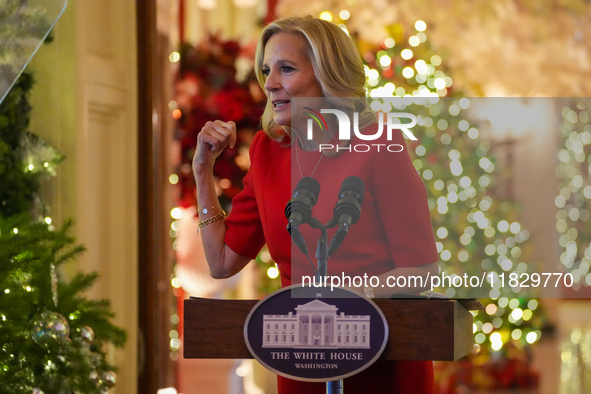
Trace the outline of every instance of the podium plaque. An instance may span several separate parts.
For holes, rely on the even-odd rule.
[[[387,343],[380,359],[395,360],[419,360],[454,361],[468,354],[473,349],[473,334],[472,329],[473,317],[469,310],[484,309],[478,300],[455,300],[407,298],[403,299],[374,299],[388,322],[389,330]],[[194,298],[184,301],[184,358],[244,359],[252,357],[244,341],[244,324],[250,312],[260,300],[226,300]]]

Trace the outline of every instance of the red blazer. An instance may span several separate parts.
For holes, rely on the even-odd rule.
[[[428,264],[438,260],[428,206],[426,189],[415,169],[405,148],[402,152],[388,152],[386,146],[393,144],[406,145],[401,133],[395,133],[393,142],[384,138],[376,141],[351,140],[351,145],[364,144],[370,146],[370,152],[346,152],[336,157],[321,157],[319,152],[306,152],[294,144],[290,147],[270,139],[262,130],[256,135],[250,148],[251,166],[244,180],[244,190],[234,198],[232,212],[226,220],[227,229],[225,242],[234,252],[254,259],[264,244],[268,244],[269,250],[280,271],[283,286],[301,282],[301,275],[314,276],[309,263],[293,243],[286,229],[287,221],[284,210],[296,185],[303,176],[313,175],[321,185],[318,201],[313,210],[313,216],[325,223],[332,217],[341,184],[346,177],[354,175],[364,180],[366,191],[359,222],[352,226],[340,249],[328,261],[328,275],[378,275],[398,267],[408,267]],[[427,361],[378,362],[358,375],[345,380],[345,393],[400,393],[428,394],[434,391],[432,363]],[[325,393],[325,384],[298,382],[278,376],[279,393]],[[300,228],[307,242],[309,253],[313,261],[319,232],[303,224]],[[335,230],[328,233],[330,241]],[[375,144],[381,144],[379,152]],[[358,150],[368,149],[360,145]],[[374,134],[369,129],[366,134]]]

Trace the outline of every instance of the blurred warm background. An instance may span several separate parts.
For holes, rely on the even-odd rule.
[[[504,289],[478,295],[486,309],[474,315],[474,353],[458,362],[435,363],[438,394],[490,393],[582,394],[591,392],[591,228],[588,224],[591,213],[591,4],[583,0],[495,0],[485,1],[371,0],[367,1],[287,0],[71,0],[52,32],[53,42],[43,45],[28,68],[34,75],[30,131],[44,138],[66,158],[41,185],[40,194],[48,209],[46,215],[56,227],[73,217],[73,233],[88,251],[59,268],[58,276],[68,281],[79,271],[97,271],[101,278],[85,293],[88,297],[109,298],[116,316],[112,321],[127,332],[125,347],[103,346],[104,359],[118,367],[113,393],[275,393],[275,377],[250,360],[189,360],[182,358],[182,301],[190,296],[225,298],[260,298],[278,287],[277,271],[266,249],[239,276],[225,281],[210,280],[197,230],[195,190],[190,165],[197,134],[206,121],[218,119],[237,122],[239,142],[221,156],[215,168],[219,198],[228,211],[249,165],[248,151],[266,98],[252,75],[254,50],[260,29],[273,18],[312,14],[340,25],[357,43],[366,68],[368,93],[373,97],[432,95],[442,97],[438,103],[421,109],[419,141],[407,144],[415,166],[427,186],[442,270],[451,275],[486,271],[528,273],[559,272],[573,281],[533,292]],[[466,296],[449,289],[441,289],[451,297]]]

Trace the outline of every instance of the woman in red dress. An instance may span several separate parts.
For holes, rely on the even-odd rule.
[[[200,132],[193,164],[200,209],[201,234],[211,275],[215,278],[227,278],[237,273],[256,256],[266,242],[278,266],[283,286],[301,282],[300,270],[292,273],[292,251],[296,251],[286,229],[287,221],[284,210],[296,182],[307,175],[320,180],[323,192],[314,208],[315,215],[324,223],[330,219],[340,184],[346,177],[354,175],[364,179],[366,191],[359,222],[352,226],[343,245],[330,259],[329,275],[370,273],[385,283],[389,277],[436,275],[438,258],[428,208],[426,191],[405,150],[395,153],[375,150],[361,155],[346,151],[317,150],[319,141],[305,141],[291,128],[293,97],[364,97],[365,72],[354,43],[338,26],[315,17],[279,19],[265,28],[258,43],[255,72],[269,99],[262,120],[263,130],[257,133],[250,149],[251,166],[244,180],[244,190],[233,199],[231,216],[226,217],[218,202],[214,185],[213,164],[225,147],[234,145],[236,138],[235,123],[220,120],[207,123]],[[344,380],[345,393],[375,393],[426,394],[433,393],[433,371],[431,361],[379,361],[357,375]],[[278,376],[279,393],[325,393],[325,384],[295,381]],[[379,286],[369,290],[377,297],[389,297],[396,292],[420,292],[426,289]],[[401,133],[394,133],[392,142],[384,138],[371,143],[405,145]],[[316,234],[310,229],[302,227],[303,235],[310,245]],[[364,134],[375,134],[378,125],[370,124],[363,130]]]

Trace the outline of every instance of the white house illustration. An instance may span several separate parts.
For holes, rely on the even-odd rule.
[[[263,348],[370,348],[370,315],[357,315],[347,316],[342,312],[337,315],[337,307],[318,300],[314,300],[306,304],[297,306],[295,315],[291,312],[286,315],[263,315]]]

